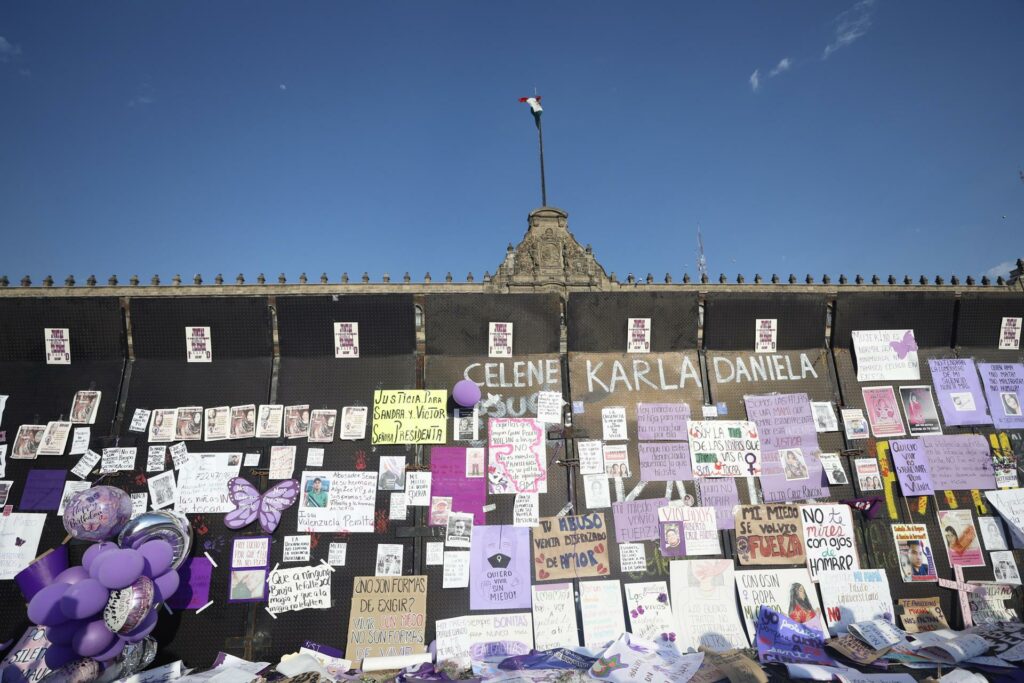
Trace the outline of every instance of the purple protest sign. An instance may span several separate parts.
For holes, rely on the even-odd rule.
[[[466,477],[466,448],[456,447],[432,447],[431,452],[430,469],[432,474],[431,483],[431,497],[452,497],[451,511],[474,514],[474,524],[484,524],[486,520],[482,507],[486,504],[486,477]]]
[[[661,442],[647,443],[641,442],[638,446],[641,480],[650,482],[659,481],[681,481],[693,479],[689,446],[687,442]]]
[[[1024,364],[1019,363],[1007,364],[995,364],[979,363],[979,368],[995,427],[1002,429],[1024,429]]]
[[[916,439],[906,439],[904,440],[890,440],[889,445],[895,468],[904,496],[932,495],[934,490],[931,478],[928,458],[920,440]]]
[[[931,480],[936,490],[968,490],[972,489],[987,490],[996,488],[993,464],[990,449],[985,437],[978,435],[938,435],[921,437],[920,441],[927,459]]]
[[[784,614],[777,612],[766,605],[761,604],[756,625],[756,640],[759,662],[764,663],[809,663],[831,665],[836,663],[826,652],[822,633],[792,619]]]
[[[761,486],[765,503],[794,502],[820,498],[830,497],[830,489],[820,460],[817,455],[807,455],[801,449],[793,448],[764,454],[762,460]]]
[[[808,397],[803,393],[759,396],[748,395],[744,397],[748,419],[757,424],[761,442],[762,459],[769,453],[783,449],[799,448],[808,457],[820,452],[817,437],[817,432]]]
[[[929,364],[935,389],[946,426],[958,426],[992,424],[992,418],[989,414],[975,364],[973,359],[929,359]]]
[[[697,481],[700,505],[706,507],[714,507],[716,514],[716,522],[718,530],[735,529],[734,507],[740,503],[735,478],[704,478]]]
[[[659,539],[659,524],[658,509],[663,506],[667,506],[670,501],[666,498],[646,499],[624,502],[616,502],[612,504],[617,543],[619,543]]]
[[[472,533],[472,548],[470,562],[470,610],[531,608],[531,549],[529,528],[506,525],[474,526]]]
[[[638,439],[642,441],[683,441],[687,439],[687,424],[691,414],[689,405],[685,403],[638,403],[637,408],[637,421]]]

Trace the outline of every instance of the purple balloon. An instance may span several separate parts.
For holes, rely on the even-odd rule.
[[[155,594],[154,601],[156,603],[166,602],[178,589],[180,584],[180,577],[176,570],[171,570],[154,579]]]
[[[46,637],[51,643],[70,646],[74,635],[86,622],[81,620],[69,621],[47,628]]]
[[[94,656],[93,658],[99,662],[107,662],[120,655],[127,643],[127,641],[123,638],[118,637],[117,636],[110,647]]]
[[[130,585],[141,576],[144,568],[144,557],[139,551],[128,549],[122,549],[106,554],[92,566],[96,569],[96,577],[104,587],[114,590],[124,588]]]
[[[80,657],[72,648],[65,645],[60,645],[54,644],[47,648],[44,658],[46,665],[52,670],[60,668],[70,662],[80,659]]]
[[[75,584],[89,577],[88,571],[83,567],[79,566],[73,566],[63,571],[55,577],[55,582],[64,582],[70,584]]]
[[[481,398],[481,390],[479,386],[471,380],[463,379],[456,383],[453,388],[452,397],[457,404],[465,408],[472,408]]]
[[[122,636],[126,641],[132,643],[140,641],[150,634],[157,624],[158,615],[155,609],[149,612],[137,628]]]
[[[60,602],[60,606],[65,616],[71,619],[84,619],[100,612],[104,607],[109,597],[109,591],[97,580],[90,577],[72,586],[65,593]]]
[[[74,636],[72,640],[72,649],[79,655],[85,657],[92,657],[107,650],[115,640],[115,636],[107,627],[103,619],[97,619],[86,623]]]
[[[35,594],[28,605],[27,615],[33,623],[44,626],[53,626],[65,622],[67,618],[60,608],[61,598],[70,587],[68,583],[61,582],[51,584],[45,587]]]
[[[174,557],[173,549],[169,543],[160,539],[156,539],[143,544],[138,548],[138,552],[142,554],[145,561],[144,574],[150,578],[153,579],[165,573],[172,565]]]
[[[93,571],[93,566],[98,559],[111,551],[117,550],[118,546],[114,543],[110,542],[104,542],[92,545],[84,552],[82,560],[82,566],[95,578]]]

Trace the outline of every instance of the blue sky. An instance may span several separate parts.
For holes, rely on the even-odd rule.
[[[5,2],[0,6],[0,272],[15,278],[110,276],[235,275],[321,273],[393,277],[494,272],[507,243],[521,240],[529,211],[540,205],[535,128],[520,95],[543,95],[549,203],[570,212],[570,228],[618,276],[696,272],[695,227],[702,224],[710,273],[752,274],[983,274],[1024,254],[1024,59],[1024,4],[1017,2],[876,2],[625,3],[585,2],[492,3],[448,2]]]

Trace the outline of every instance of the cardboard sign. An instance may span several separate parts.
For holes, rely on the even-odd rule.
[[[856,546],[851,509],[846,505],[829,504],[825,505],[805,505],[800,507],[800,515],[807,558],[807,565],[813,581],[817,581],[819,573],[825,571],[841,571],[859,569],[860,565]]]
[[[899,599],[898,603],[900,611],[900,617],[904,630],[910,633],[927,632],[950,628],[941,609],[940,597],[936,597]]]
[[[212,362],[212,340],[210,331],[210,327],[200,326],[196,327],[190,326],[185,327],[186,355],[186,359],[188,363],[199,362]]]
[[[423,444],[444,444],[446,440],[447,414],[447,392],[443,390],[376,390],[374,394],[372,438],[372,445]]]
[[[688,428],[693,473],[695,477],[734,477],[757,476],[761,474],[761,447],[757,424],[749,421],[719,421],[690,421]]]
[[[857,366],[857,382],[904,380],[920,380],[920,372],[916,341],[912,330],[885,330],[853,331],[852,336]]]
[[[608,533],[603,513],[587,513],[583,515],[542,518],[539,527],[532,528],[531,535],[536,581],[544,581],[589,577],[601,577],[609,574],[608,545]]]
[[[428,576],[402,576],[398,577],[354,577],[346,656],[358,668],[365,657],[397,656],[425,652],[424,646]]]
[[[746,505],[738,506],[735,512],[736,538],[736,551],[741,565],[788,565],[805,563],[806,559],[804,540],[799,507],[794,505],[773,504],[771,505]]]

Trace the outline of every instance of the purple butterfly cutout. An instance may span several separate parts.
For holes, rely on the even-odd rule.
[[[913,351],[917,351],[918,347],[912,330],[907,330],[903,336],[902,340],[889,342],[890,347],[896,352],[900,360],[904,360],[908,354]]]
[[[239,529],[250,524],[258,518],[264,533],[273,533],[279,525],[282,512],[295,504],[299,495],[299,483],[295,480],[286,480],[272,487],[265,493],[261,495],[255,486],[243,478],[235,477],[228,481],[229,498],[236,505],[236,509],[226,514],[224,522],[229,529]]]

